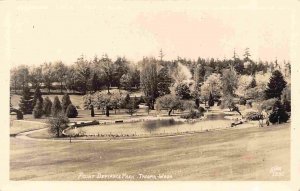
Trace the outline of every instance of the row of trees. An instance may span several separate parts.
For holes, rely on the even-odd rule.
[[[39,87],[37,87],[33,95],[33,97],[28,87],[24,87],[20,101],[19,106],[21,111],[25,114],[33,114],[34,118],[40,118],[44,115],[47,117],[51,116],[55,117],[56,116],[60,113],[64,113],[67,117],[72,118],[77,117],[78,113],[76,108],[72,103],[68,94],[65,94],[62,98],[62,99],[61,103],[58,97],[59,96],[55,96],[53,103],[52,102],[49,97],[44,98],[43,100],[42,94]]]
[[[19,89],[22,89],[31,84],[32,88],[41,87],[47,87],[49,94],[57,82],[62,94],[63,90],[69,90],[78,91],[85,94],[89,91],[97,91],[102,88],[106,87],[109,92],[111,86],[127,89],[131,90],[132,87],[139,87],[140,81],[140,76],[139,71],[135,65],[130,64],[128,60],[120,57],[113,61],[105,54],[100,60],[96,55],[93,60],[87,60],[83,55],[78,58],[74,64],[69,66],[60,61],[54,63],[46,62],[39,66],[30,68],[24,65],[11,69],[11,87],[15,92]]]

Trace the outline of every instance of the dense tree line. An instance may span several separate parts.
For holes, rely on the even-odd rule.
[[[60,61],[52,63],[48,62],[42,64],[38,66],[30,67],[24,65],[11,69],[11,86],[12,92],[17,92],[17,90],[22,90],[22,97],[20,103],[20,109],[26,113],[34,113],[39,117],[41,108],[55,108],[64,112],[68,111],[69,101],[67,96],[64,101],[66,105],[59,103],[59,100],[55,99],[51,107],[48,102],[42,103],[40,87],[49,93],[54,89],[58,89],[61,94],[68,92],[77,92],[86,95],[85,100],[87,108],[91,106],[89,95],[93,95],[96,100],[97,104],[92,105],[96,107],[104,107],[109,117],[109,108],[115,109],[124,107],[120,105],[124,95],[112,94],[110,88],[124,89],[128,91],[139,90],[143,91],[143,102],[146,102],[150,109],[154,109],[157,99],[172,94],[171,98],[175,97],[182,100],[195,100],[195,105],[199,107],[200,100],[212,107],[216,101],[231,110],[236,108],[234,98],[239,98],[244,105],[249,100],[263,101],[274,98],[281,99],[284,108],[290,109],[290,100],[287,95],[290,90],[286,88],[288,84],[285,79],[290,79],[291,67],[290,62],[284,62],[283,66],[278,64],[276,59],[274,62],[252,61],[250,50],[246,49],[242,59],[234,52],[233,57],[229,59],[204,59],[199,57],[196,61],[179,57],[175,60],[163,60],[164,54],[161,49],[159,59],[145,57],[140,61],[136,63],[132,63],[124,57],[119,57],[114,61],[105,54],[100,59],[96,56],[89,61],[83,54],[71,65],[67,65]],[[131,114],[136,109],[132,106],[138,101],[131,101],[126,104],[131,110]],[[43,113],[46,115],[56,115],[60,112],[54,111]],[[29,89],[35,90],[33,97]],[[69,111],[74,109],[71,105]],[[285,96],[281,96],[283,91]]]

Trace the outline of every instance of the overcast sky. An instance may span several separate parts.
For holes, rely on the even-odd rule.
[[[251,1],[247,4],[232,3],[234,10],[231,5],[222,8],[214,5],[196,3],[192,1],[168,1],[164,2],[154,1],[112,1],[100,4],[90,0],[88,4],[78,1],[70,5],[68,1],[51,3],[52,1],[42,3],[34,1],[22,1],[14,3],[14,9],[11,13],[9,20],[10,32],[10,42],[9,42],[11,61],[13,65],[26,64],[40,64],[46,61],[61,60],[68,64],[74,62],[82,53],[91,59],[96,53],[99,57],[106,52],[113,59],[117,56],[125,56],[130,60],[135,61],[140,60],[144,56],[157,56],[161,47],[166,55],[164,59],[175,59],[179,56],[194,59],[198,57],[232,58],[234,48],[241,58],[245,48],[249,46],[252,59],[273,60],[277,57],[279,61],[290,59],[291,13],[288,9],[272,9],[256,8],[256,4]]]

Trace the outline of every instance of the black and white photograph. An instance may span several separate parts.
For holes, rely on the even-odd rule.
[[[3,80],[7,85],[7,107],[3,107],[7,114],[7,133],[3,133],[8,139],[8,182],[61,181],[100,182],[141,182],[204,181],[249,182],[254,181],[277,182],[290,182],[294,180],[293,169],[300,173],[300,161],[293,160],[292,142],[297,114],[292,112],[295,105],[292,96],[292,74],[297,64],[294,60],[297,16],[294,5],[299,7],[299,1],[289,3],[266,1],[234,1],[215,3],[202,1],[71,1],[0,1],[0,6],[3,13],[1,28],[3,43],[0,47],[4,54],[2,67],[7,69],[7,80]],[[298,88],[293,96],[299,98]],[[257,188],[248,190],[264,190]]]

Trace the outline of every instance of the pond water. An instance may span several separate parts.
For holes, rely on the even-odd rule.
[[[76,130],[70,130],[71,133],[75,133],[80,130],[84,131],[87,135],[104,134],[126,134],[130,135],[134,134],[139,135],[160,134],[169,133],[183,132],[194,131],[203,131],[211,129],[230,127],[230,120],[224,119],[225,114],[209,114],[206,119],[196,122],[189,123],[185,122],[178,122],[173,120],[173,119],[149,121],[130,123],[122,123],[90,126],[79,128]]]

